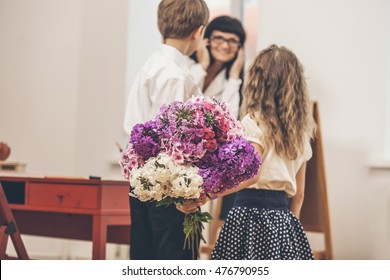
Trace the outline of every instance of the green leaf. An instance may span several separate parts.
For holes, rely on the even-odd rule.
[[[207,212],[201,212],[200,210],[194,213],[186,215],[183,224],[183,230],[185,234],[185,237],[183,249],[191,249],[193,258],[195,257],[195,252],[199,251],[199,239],[206,243],[206,241],[202,233],[204,227],[203,223],[212,221],[212,216]]]
[[[166,197],[157,203],[157,207],[163,206],[167,206],[166,207],[173,203],[174,203],[174,199],[171,197]]]

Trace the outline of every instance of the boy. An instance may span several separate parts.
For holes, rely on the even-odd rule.
[[[161,105],[170,103],[174,101],[185,101],[193,95],[200,95],[201,91],[192,78],[188,68],[188,60],[187,56],[192,54],[198,47],[203,37],[203,30],[209,19],[209,10],[203,0],[161,0],[158,9],[158,27],[163,39],[163,43],[158,51],[152,54],[139,72],[129,92],[125,115],[124,128],[129,135],[133,126],[138,123],[143,123],[155,117]],[[139,260],[155,259],[159,260],[166,259],[192,259],[191,250],[183,250],[184,238],[183,227],[184,213],[178,211],[174,205],[166,207],[156,207],[155,203],[149,202],[142,202],[130,196],[131,218],[131,228],[130,259]]]

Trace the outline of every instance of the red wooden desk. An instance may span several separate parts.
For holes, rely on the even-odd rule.
[[[92,240],[92,259],[105,259],[107,242],[126,244],[130,244],[129,182],[123,181],[114,181],[60,178],[5,177],[0,174],[0,181],[3,186],[8,202],[20,231],[23,234],[84,240]]]

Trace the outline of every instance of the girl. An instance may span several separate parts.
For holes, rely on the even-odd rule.
[[[257,176],[240,184],[238,188],[225,192],[223,196],[241,190],[237,195],[234,206],[230,211],[222,229],[211,257],[213,259],[313,259],[313,255],[306,236],[300,223],[299,218],[304,196],[306,163],[312,156],[310,141],[314,134],[315,126],[312,116],[302,66],[295,55],[286,48],[273,45],[259,53],[249,71],[244,91],[243,112],[245,116],[242,121],[247,137],[261,157],[263,161]]]

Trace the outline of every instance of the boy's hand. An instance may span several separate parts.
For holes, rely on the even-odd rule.
[[[210,56],[207,47],[209,44],[209,39],[204,39],[201,43],[196,55],[197,55],[198,62],[202,67],[205,71],[206,71],[209,66],[210,62]]]
[[[204,196],[206,195],[200,195],[202,196],[194,201],[192,200],[186,200],[182,203],[184,204],[176,204],[176,209],[185,214],[189,214],[197,212],[199,209],[198,207],[203,205],[208,202],[208,197]]]
[[[189,214],[197,212],[199,210],[198,207],[198,203],[197,203],[194,201],[184,201],[183,204],[176,204],[176,209],[185,214]]]
[[[240,77],[240,73],[244,65],[245,58],[244,49],[242,48],[241,47],[238,51],[237,56],[230,69],[229,77],[235,79],[239,79]]]
[[[199,205],[197,206],[202,206],[208,202],[209,200],[209,199],[206,195],[205,193],[202,193],[199,198],[195,199],[195,202]]]

